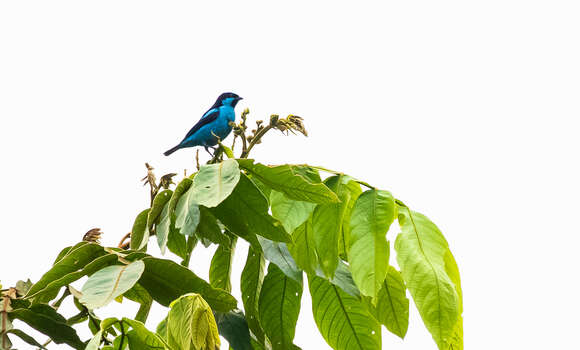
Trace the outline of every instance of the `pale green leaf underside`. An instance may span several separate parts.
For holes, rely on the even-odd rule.
[[[175,227],[179,229],[181,234],[187,236],[193,236],[200,221],[200,210],[194,199],[193,187],[190,187],[177,201],[175,209]]]
[[[207,165],[202,166],[200,170],[194,178],[191,187],[191,194],[193,201],[206,207],[215,207],[228,197],[232,192],[236,186],[239,180],[240,174],[238,163],[231,158],[220,163]]]
[[[100,270],[93,274],[89,278],[82,287],[82,296],[79,301],[86,305],[90,310],[95,309],[106,305],[120,295],[132,288],[140,278],[145,268],[143,261],[136,261],[128,265],[117,266],[110,266]]]

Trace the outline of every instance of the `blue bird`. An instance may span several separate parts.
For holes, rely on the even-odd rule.
[[[235,93],[228,92],[220,94],[213,106],[208,110],[192,128],[178,145],[165,152],[164,155],[167,156],[180,149],[189,147],[202,146],[209,152],[208,148],[218,144],[218,139],[223,140],[229,135],[232,130],[230,123],[235,121],[235,113],[234,109],[236,105],[242,98]]]

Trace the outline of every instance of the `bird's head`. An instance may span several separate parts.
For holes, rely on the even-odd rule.
[[[221,94],[216,101],[215,105],[218,106],[228,106],[235,107],[236,105],[242,98],[237,95],[237,94],[229,92],[227,92]]]

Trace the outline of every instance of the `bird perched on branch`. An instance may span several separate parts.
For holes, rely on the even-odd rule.
[[[202,146],[209,152],[208,148],[217,145],[219,141],[224,140],[232,130],[231,122],[235,122],[235,113],[234,109],[236,105],[242,98],[235,93],[228,92],[220,94],[213,106],[208,110],[186,135],[182,141],[176,146],[165,152],[164,155],[167,156],[180,149],[189,147]]]

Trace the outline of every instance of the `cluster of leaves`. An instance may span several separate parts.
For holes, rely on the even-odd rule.
[[[403,339],[408,327],[409,301],[405,293],[408,289],[427,328],[440,349],[462,349],[462,297],[458,269],[444,236],[427,217],[411,210],[389,193],[340,173],[304,165],[265,166],[248,159],[228,159],[219,163],[202,166],[198,172],[180,181],[175,187],[157,192],[151,206],[137,215],[131,234],[130,249],[105,248],[95,243],[82,242],[61,252],[50,270],[35,284],[23,291],[5,290],[0,310],[2,349],[11,349],[7,334],[13,334],[40,348],[45,348],[31,337],[12,328],[12,321],[17,319],[47,335],[56,343],[64,343],[76,349],[219,349],[221,334],[233,349],[298,349],[293,343],[306,275],[314,319],[326,342],[334,349],[381,349],[381,325]],[[239,237],[251,244],[241,278],[243,313],[231,293],[231,267],[236,244]],[[209,283],[195,275],[188,267],[192,251],[198,242],[218,245],[209,270]],[[93,311],[123,297],[141,304],[135,319],[99,319]],[[154,333],[143,326],[153,302],[173,308]],[[145,252],[152,236],[163,253],[168,249],[182,259],[181,264],[151,256]],[[394,243],[399,271],[389,264],[390,248],[387,233],[396,220],[401,229]],[[80,313],[67,319],[56,311],[67,296],[72,296]],[[82,341],[72,326],[85,321],[95,336],[89,341]],[[84,276],[90,276],[79,292],[69,285]],[[319,171],[331,172],[323,181]]]
[[[2,290],[0,308],[0,350],[12,349],[9,334],[43,350],[50,341],[77,349],[180,349],[213,350],[220,348],[220,334],[234,350],[299,349],[293,342],[306,278],[312,302],[312,312],[320,333],[334,350],[381,350],[382,326],[403,339],[407,331],[409,312],[408,290],[429,332],[440,349],[463,349],[462,295],[458,268],[445,239],[439,230],[427,217],[410,209],[390,193],[338,172],[306,165],[265,166],[246,157],[269,129],[307,134],[301,118],[291,115],[283,119],[273,115],[265,126],[260,120],[250,135],[246,135],[246,109],[240,124],[234,126],[234,143],[231,149],[221,144],[208,164],[174,185],[174,173],[163,176],[158,185],[151,166],[147,164],[148,173],[144,180],[151,186],[151,206],[137,215],[131,233],[125,237],[118,248],[105,248],[97,243],[101,233],[97,228],[86,233],[82,242],[62,250],[49,270],[35,283],[21,281],[13,288]],[[241,306],[231,294],[231,271],[236,244],[240,238],[250,243],[241,278]],[[205,246],[218,245],[210,264],[209,283],[188,269],[192,253],[199,242]],[[99,319],[94,311],[122,298],[141,305],[134,317]],[[144,326],[153,302],[170,307],[168,314],[153,333]],[[163,255],[168,249],[181,259],[181,264],[147,254],[147,247],[153,237]],[[44,345],[12,325],[16,319],[51,338]],[[387,236],[395,220],[401,229],[393,243],[399,270],[389,264],[391,247]],[[79,313],[67,318],[58,312],[61,303],[71,296]],[[85,323],[94,336],[82,341],[73,326]],[[238,137],[241,141],[241,157],[235,160],[232,150]],[[79,292],[70,285],[84,276],[89,276]]]

